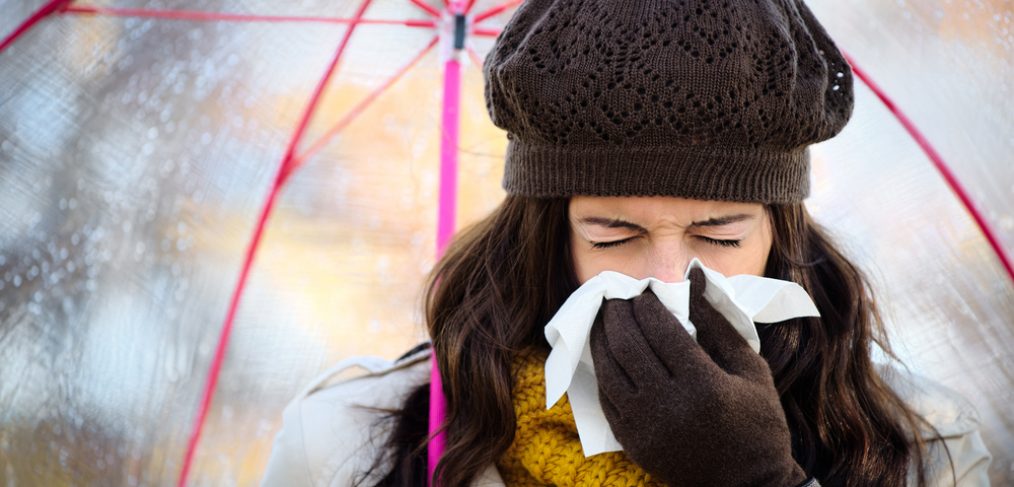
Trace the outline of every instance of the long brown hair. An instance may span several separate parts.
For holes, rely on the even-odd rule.
[[[761,353],[770,364],[793,437],[793,454],[801,466],[824,485],[905,485],[910,461],[921,467],[925,446],[917,431],[925,423],[880,379],[871,361],[870,348],[875,343],[890,355],[879,313],[863,274],[835,246],[801,203],[767,206],[773,229],[773,244],[766,266],[765,276],[797,282],[811,294],[822,318],[796,319],[773,326],[760,326]],[[497,460],[512,442],[516,425],[512,404],[511,360],[521,350],[532,347],[549,350],[542,331],[546,323],[578,285],[570,254],[567,200],[509,196],[491,215],[462,232],[432,272],[425,297],[427,323],[442,376],[447,403],[446,450],[435,474],[443,486],[466,486],[486,467]],[[425,435],[426,383],[410,395],[403,409],[393,416],[396,426],[385,455],[394,465],[381,485],[425,485]],[[923,467],[916,476],[923,485]]]

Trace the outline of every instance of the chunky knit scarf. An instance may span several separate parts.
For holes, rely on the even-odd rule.
[[[603,453],[586,458],[582,451],[570,405],[565,396],[550,409],[545,409],[544,353],[531,352],[518,355],[514,362],[516,382],[513,392],[513,404],[517,420],[515,437],[511,445],[497,463],[499,471],[508,486],[659,486],[664,484],[652,480],[649,474],[631,461],[621,452]]]

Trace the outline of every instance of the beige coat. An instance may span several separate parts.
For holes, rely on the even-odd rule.
[[[376,426],[380,414],[358,406],[381,408],[399,408],[407,394],[417,386],[428,381],[430,370],[429,351],[422,351],[394,363],[374,357],[355,357],[337,364],[307,385],[283,411],[283,426],[276,436],[262,487],[348,486],[373,462],[388,433],[385,428]],[[936,427],[944,439],[930,442],[930,486],[951,485],[951,470],[940,443],[945,443],[953,459],[959,486],[989,486],[987,470],[991,458],[980,437],[977,418],[970,404],[955,393],[924,378],[901,372],[896,368],[883,367],[880,372],[887,382],[917,411]],[[503,486],[503,482],[495,467],[491,464],[472,487]],[[357,367],[365,372],[350,378],[339,378]],[[369,481],[361,485],[373,485]]]

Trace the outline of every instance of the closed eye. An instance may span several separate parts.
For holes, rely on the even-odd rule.
[[[592,246],[597,249],[601,249],[619,246],[632,240],[637,237],[636,236],[614,241],[602,242],[592,242]]]
[[[702,236],[698,236],[696,237],[708,243],[724,247],[740,247],[741,243],[741,240],[729,240],[713,239],[708,237]]]

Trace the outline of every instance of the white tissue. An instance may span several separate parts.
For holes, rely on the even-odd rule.
[[[599,403],[596,377],[591,355],[589,337],[592,326],[604,299],[631,299],[649,288],[696,340],[696,329],[689,319],[690,282],[687,278],[694,267],[703,268],[708,284],[704,296],[734,327],[747,341],[755,353],[760,351],[760,342],[754,322],[773,323],[799,317],[819,316],[816,306],[804,289],[794,282],[748,275],[725,276],[704,266],[696,257],[689,264],[682,282],[668,283],[652,278],[638,280],[617,272],[605,271],[587,281],[572,294],[545,327],[545,335],[552,349],[545,363],[547,409],[556,403],[565,392],[568,396],[585,457],[622,449],[612,433]]]

